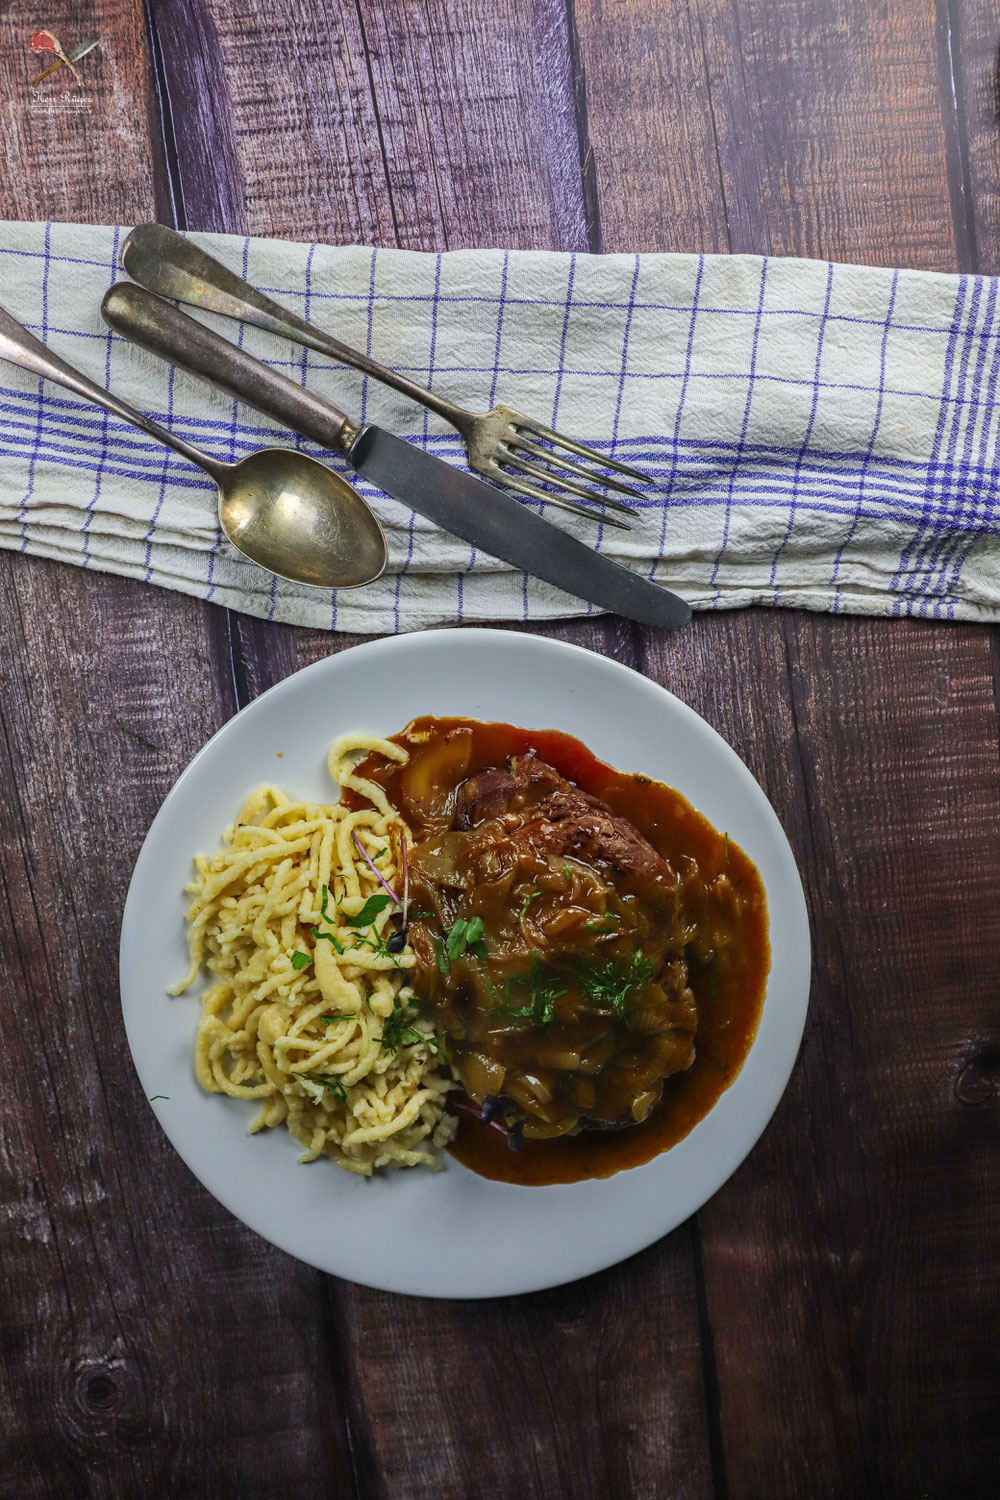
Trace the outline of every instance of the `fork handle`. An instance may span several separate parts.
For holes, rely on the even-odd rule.
[[[466,437],[466,425],[474,415],[330,335],[293,312],[276,303],[188,239],[166,226],[148,222],[130,231],[121,254],[122,265],[133,279],[148,290],[258,327],[322,353],[397,390],[443,418]]]

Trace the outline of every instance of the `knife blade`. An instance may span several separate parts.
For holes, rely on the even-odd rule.
[[[160,297],[137,285],[117,282],[105,296],[101,312],[108,325],[137,345],[216,385],[328,449],[340,450],[357,473],[387,494],[478,549],[598,607],[659,628],[676,628],[690,621],[691,609],[683,599],[597,552],[501,490],[374,425],[356,428],[332,403],[293,382]]]
[[[567,592],[605,609],[651,626],[676,628],[689,622],[691,609],[683,599],[598,553],[502,491],[376,426],[365,426],[345,452],[350,466],[370,483],[473,546]]]

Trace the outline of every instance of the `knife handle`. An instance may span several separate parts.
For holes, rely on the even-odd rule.
[[[206,379],[234,397],[266,413],[327,449],[349,449],[358,432],[345,415],[329,402],[283,376],[215,332],[144,288],[124,282],[113,285],[103,299],[101,310],[105,322],[128,340],[194,375]]]

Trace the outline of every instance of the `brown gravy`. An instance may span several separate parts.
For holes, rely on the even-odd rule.
[[[625,817],[682,876],[682,907],[699,932],[688,948],[688,980],[697,1002],[696,1060],[688,1070],[667,1079],[662,1100],[643,1122],[619,1131],[570,1135],[550,1140],[526,1140],[521,1150],[511,1151],[500,1133],[463,1117],[450,1151],[459,1160],[484,1177],[525,1185],[561,1183],[606,1176],[647,1161],[678,1142],[707,1114],[744,1063],[759,1022],[770,961],[765,894],[759,872],[745,853],[725,834],[718,831],[676,791],[644,776],[618,771],[596,758],[579,740],[557,731],[533,731],[505,724],[427,717],[416,720],[393,740],[410,751],[409,764],[434,753],[450,730],[472,731],[472,753],[464,774],[503,764],[510,756],[531,750],[582,790],[602,799],[615,813]],[[401,767],[373,754],[358,769],[359,774],[380,784],[405,819],[408,812]],[[724,874],[740,898],[737,918],[730,903],[723,909],[713,898],[712,882]],[[699,956],[699,945],[713,947],[714,958]],[[713,933],[725,938],[716,952],[709,936]]]

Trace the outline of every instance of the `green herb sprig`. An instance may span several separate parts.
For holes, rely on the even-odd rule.
[[[347,1097],[346,1087],[337,1075],[320,1075],[293,1071],[293,1076],[312,1083],[320,1084],[332,1097],[341,1102],[345,1102]]]
[[[133,729],[116,716],[112,715],[113,722],[122,732],[146,748],[158,753],[164,753],[164,749]]]
[[[582,992],[596,1006],[611,1010],[619,1020],[628,1021],[632,999],[648,984],[655,966],[653,960],[637,951],[628,963],[614,958],[597,965],[582,957],[579,967],[579,981]]]
[[[321,932],[318,926],[314,926],[309,929],[315,939],[329,941],[339,955],[343,955],[345,950],[334,934]],[[329,894],[329,887],[324,884],[321,888],[321,899],[320,922],[326,922],[332,924],[332,918],[328,912]]]
[[[531,955],[530,967],[527,974],[513,977],[505,982],[502,1013],[513,1019],[526,1019],[536,1026],[548,1026],[555,1020],[555,1002],[568,992],[568,986],[556,972],[546,970],[535,951]],[[527,991],[528,999],[526,1004],[519,1006],[511,1005],[511,992],[518,989]]]
[[[467,919],[456,919],[446,936],[445,947],[448,958],[453,961],[460,957],[468,950],[483,960],[487,955],[484,939],[485,926],[482,918],[477,915]]]
[[[391,899],[387,894],[376,893],[368,897],[360,911],[353,916],[344,916],[344,924],[353,928],[370,926],[378,915],[390,904]]]
[[[392,1012],[384,1021],[381,1041],[384,1048],[396,1052],[402,1047],[424,1044],[444,1059],[445,1053],[443,1039],[436,1035],[422,1032],[415,1026],[411,1017],[407,1015],[408,1005],[396,995]]]

